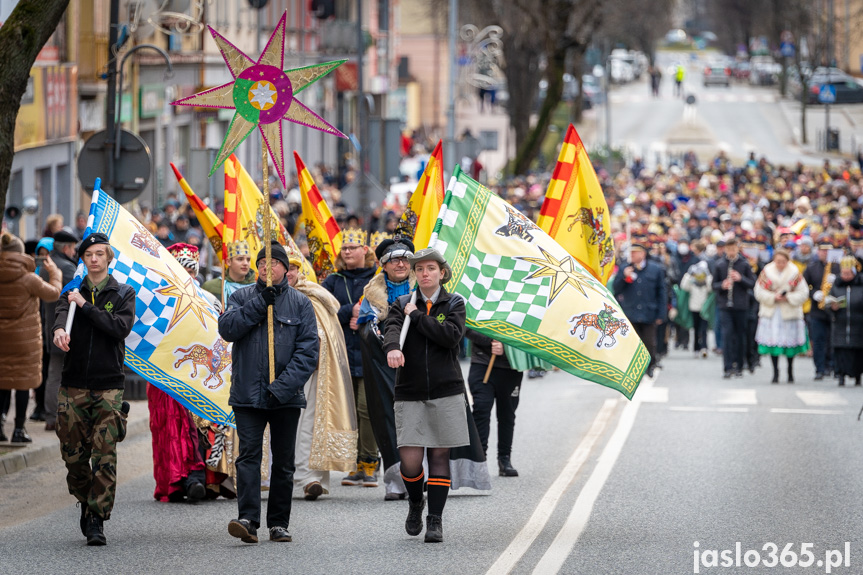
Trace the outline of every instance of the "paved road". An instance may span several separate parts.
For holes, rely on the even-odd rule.
[[[710,161],[721,149],[739,164],[753,152],[777,164],[792,165],[798,161],[816,165],[829,157],[835,162],[838,156],[817,152],[813,143],[818,131],[824,128],[823,107],[809,107],[809,136],[811,145],[802,146],[799,125],[799,106],[789,100],[781,100],[775,87],[752,86],[745,82],[734,81],[729,88],[717,86],[703,87],[702,72],[705,62],[679,54],[659,52],[656,60],[664,73],[658,98],[652,98],[646,77],[639,82],[615,88],[611,96],[612,110],[611,124],[613,145],[627,147],[634,155],[641,155],[651,168],[659,163],[667,166],[669,153],[679,155],[690,149],[695,150],[702,162]],[[863,105],[832,106],[832,127],[840,128],[843,150],[848,152],[853,138],[863,145]],[[686,62],[687,72],[684,84],[684,93],[695,97],[696,105],[687,107],[683,99],[674,96],[673,74],[668,69],[679,61]],[[606,120],[604,106],[598,106],[588,118],[595,122],[595,143],[604,143],[606,136]]]
[[[63,488],[62,464],[47,463],[0,480],[0,499],[15,498],[33,509],[32,520],[0,528],[0,573],[191,573],[195,572],[316,573],[527,573],[642,574],[693,573],[693,551],[716,549],[761,549],[769,541],[780,546],[813,542],[817,559],[824,559],[824,550],[851,548],[851,568],[833,568],[834,573],[863,573],[863,557],[859,539],[863,518],[858,503],[863,466],[857,445],[863,426],[855,420],[863,395],[861,388],[836,388],[834,382],[812,382],[812,363],[798,359],[797,384],[769,385],[765,369],[741,379],[722,380],[719,358],[697,359],[682,351],[672,353],[654,385],[644,384],[630,404],[611,391],[559,373],[525,383],[519,408],[514,460],[522,476],[516,479],[493,476],[493,494],[455,493],[445,510],[445,544],[427,545],[403,533],[406,502],[383,502],[383,489],[334,487],[332,495],[316,502],[295,501],[292,523],[293,544],[246,546],[227,536],[226,522],[236,514],[235,502],[219,501],[191,505],[154,503],[148,437],[122,445],[120,468],[125,471],[113,520],[107,523],[108,547],[87,549],[77,528],[77,510]],[[47,508],[27,503],[42,496],[57,502]],[[738,572],[742,570],[700,567],[700,572]],[[815,566],[802,572],[822,573]]]

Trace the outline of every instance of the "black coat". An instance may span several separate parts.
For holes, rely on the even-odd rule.
[[[136,292],[131,286],[120,284],[110,275],[104,289],[92,294],[85,279],[79,290],[86,303],[77,309],[70,332],[70,350],[65,355],[60,386],[97,390],[124,389],[124,377],[125,339],[131,332],[135,320]],[[52,332],[65,327],[69,306],[67,291],[58,299]]]
[[[267,307],[261,294],[264,285],[260,282],[238,289],[229,298],[226,311],[219,317],[219,333],[225,341],[234,342],[232,353],[232,377],[229,404],[234,407],[248,407],[260,409],[305,408],[304,385],[317,368],[319,349],[317,323],[311,302],[307,297],[289,286],[286,280],[276,287],[281,289],[273,307],[276,381],[269,382]]]
[[[43,323],[43,344],[50,353],[59,354],[65,353],[53,344],[53,335],[52,331],[56,312],[57,302],[48,302],[42,301],[42,314],[45,319]],[[64,287],[73,280],[77,267],[77,263],[73,261],[61,252],[55,249],[50,254],[51,259],[61,271],[61,288]],[[42,278],[48,282],[48,274],[43,265],[41,272]]]
[[[733,264],[733,268],[742,276],[740,282],[735,282],[732,291],[732,306],[728,307],[728,291],[721,286],[722,282],[729,276],[729,261],[725,256],[717,261],[712,287],[717,296],[717,311],[728,309],[747,311],[750,306],[750,298],[756,282],[756,278],[747,259],[739,255]]]
[[[833,319],[832,328],[832,343],[834,348],[848,348],[859,349],[863,348],[863,277],[858,273],[851,281],[847,283],[838,278],[831,289],[829,294],[835,297],[846,297],[846,307],[834,312],[830,307],[826,306]]]
[[[464,336],[471,341],[471,364],[488,365],[492,357],[491,348],[493,339],[483,334],[468,328]],[[495,358],[494,369],[502,368],[505,369],[511,369],[508,359],[505,353]]]
[[[464,300],[460,295],[447,293],[442,287],[437,301],[433,304],[429,314],[425,313],[426,306],[422,295],[418,292],[416,305],[418,309],[410,313],[411,322],[402,351],[405,359],[405,365],[397,370],[395,392],[395,401],[411,401],[435,399],[464,393],[464,381],[458,357],[460,343],[465,331],[466,310]],[[384,342],[384,353],[399,349],[399,340],[405,317],[404,307],[410,300],[410,294],[400,297],[392,304],[387,318]]]
[[[350,323],[354,305],[361,299],[365,287],[374,276],[376,271],[376,267],[343,270],[329,275],[321,285],[336,297],[340,304],[340,308],[337,315],[344,334],[350,370],[352,377],[363,377],[363,369],[361,339],[358,330],[350,329]]]
[[[809,287],[810,298],[814,297],[815,292],[821,291],[826,263],[815,257],[807,266],[804,271],[803,276]],[[832,321],[832,315],[829,309],[819,309],[819,302],[813,300],[809,314],[810,319],[827,322]],[[838,278],[839,272],[838,266],[834,264],[830,264],[831,270]]]
[[[624,269],[630,264],[623,264],[614,279],[613,290],[617,300],[626,316],[632,323],[651,324],[657,321],[666,319],[668,298],[666,285],[665,268],[648,258],[644,269],[636,271],[637,277],[630,283],[625,278]]]

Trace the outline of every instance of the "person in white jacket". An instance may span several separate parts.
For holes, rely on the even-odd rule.
[[[760,354],[771,356],[774,371],[771,383],[777,384],[779,380],[779,356],[787,356],[788,370],[788,383],[793,383],[793,360],[795,356],[806,352],[810,348],[804,320],[803,305],[809,297],[808,286],[796,266],[790,264],[790,254],[784,249],[777,249],[771,262],[762,270],[755,287],[754,294],[760,305],[758,326],[756,337]]]
[[[688,306],[693,318],[694,340],[694,353],[704,358],[708,357],[707,334],[707,320],[701,316],[701,311],[712,290],[712,279],[707,262],[702,260],[688,270],[680,281],[680,288],[684,291],[689,293],[689,302]]]

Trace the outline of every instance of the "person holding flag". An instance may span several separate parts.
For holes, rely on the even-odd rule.
[[[384,341],[384,349],[389,367],[397,370],[394,398],[395,424],[401,464],[401,473],[409,498],[409,511],[405,524],[406,533],[416,537],[422,530],[422,512],[425,506],[423,491],[424,480],[423,459],[427,456],[429,471],[427,483],[429,509],[426,519],[425,542],[443,542],[442,514],[451,485],[450,464],[450,449],[471,444],[465,408],[464,383],[458,357],[459,346],[465,331],[466,308],[464,300],[459,294],[450,294],[443,286],[452,278],[452,271],[441,253],[431,247],[416,252],[410,259],[419,289],[414,303],[410,295],[403,295],[391,306]],[[407,317],[412,322],[402,345],[399,339]]]
[[[255,284],[238,289],[230,296],[226,310],[219,318],[219,333],[224,340],[234,343],[232,355],[232,380],[229,403],[234,410],[240,453],[236,463],[237,475],[238,518],[229,522],[228,533],[247,543],[256,543],[261,511],[261,467],[264,431],[268,423],[271,430],[272,466],[267,514],[270,540],[280,542],[291,542],[293,536],[288,532],[295,465],[295,449],[300,410],[307,406],[303,387],[318,367],[319,343],[314,309],[309,299],[290,287],[286,276],[290,263],[285,249],[275,241],[271,243],[271,256],[267,270],[266,249],[261,249],[256,259],[261,275]],[[270,382],[269,373],[267,307],[273,307],[275,380]],[[272,285],[268,286],[265,277],[271,275]]]
[[[131,333],[135,317],[136,293],[133,287],[118,282],[109,272],[108,267],[115,256],[108,237],[100,233],[91,233],[82,241],[77,254],[86,267],[87,273],[79,287],[63,293],[57,305],[53,330],[54,344],[66,353],[60,386],[57,425],[56,431],[61,443],[61,453],[66,464],[68,490],[77,499],[81,507],[80,527],[89,545],[106,545],[103,523],[110,518],[115,498],[117,476],[116,443],[125,436],[127,403],[123,402],[125,339]],[[76,304],[78,311],[68,333],[67,318],[72,303]]]

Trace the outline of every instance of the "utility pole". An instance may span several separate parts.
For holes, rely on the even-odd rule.
[[[114,49],[118,41],[119,0],[110,0],[110,20],[109,29],[106,109],[106,129],[105,150],[108,172],[107,176],[108,188],[115,192],[115,167],[113,155],[115,145],[116,125],[116,90],[117,58]]]
[[[360,217],[363,226],[367,226],[368,200],[366,174],[369,142],[365,139],[368,134],[366,104],[363,87],[363,60],[365,43],[362,28],[362,0],[356,0],[357,12],[357,93],[358,129],[357,139],[359,143],[359,173],[358,177]]]
[[[828,10],[827,18],[826,43],[827,55],[826,59],[827,73],[827,85],[832,87],[831,80],[831,76],[835,52],[835,39],[834,0],[828,0],[827,10]],[[830,122],[830,102],[825,102],[825,151],[831,151]]]
[[[448,46],[449,52],[449,100],[447,118],[447,129],[445,153],[445,167],[452,175],[456,162],[455,133],[456,113],[455,115],[456,84],[458,60],[456,52],[458,9],[458,0],[449,0]]]

